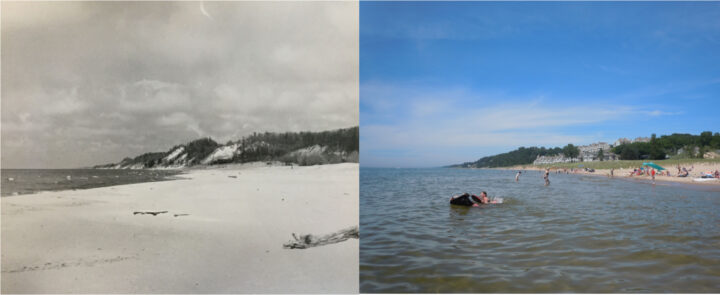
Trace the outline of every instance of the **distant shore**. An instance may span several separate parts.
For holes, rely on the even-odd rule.
[[[312,234],[320,236],[358,225],[358,164],[335,164],[303,167],[235,165],[186,170],[181,179],[173,181],[140,183],[73,191],[46,192],[2,199],[2,293],[337,293],[358,293],[358,259],[359,240],[355,239],[306,249],[285,249],[282,245],[294,239],[292,235]]]
[[[615,163],[590,162],[564,163],[555,165],[551,164],[537,165],[519,165],[508,167],[499,167],[494,169],[511,170],[544,170],[548,167],[553,174],[558,172],[576,174],[606,177],[611,177],[611,170],[614,168],[594,168],[601,165],[606,166],[617,166],[612,173],[612,177],[645,182],[652,182],[651,176],[647,175],[636,175],[630,176],[632,171],[640,167],[642,161],[618,161]],[[720,161],[714,160],[705,162],[701,161],[685,162],[672,162],[665,160],[666,161],[654,161],[670,171],[670,176],[656,174],[655,178],[657,182],[664,182],[681,183],[691,185],[716,186],[720,186],[720,179],[699,182],[693,180],[700,177],[702,172],[713,172],[720,169]],[[691,171],[687,177],[677,177],[677,164]],[[594,172],[585,171],[585,167],[594,169]]]

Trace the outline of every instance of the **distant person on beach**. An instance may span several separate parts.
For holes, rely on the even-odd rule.
[[[611,168],[610,172],[610,176],[613,177],[614,175],[614,168]]]
[[[517,175],[516,173],[515,181],[518,182],[519,180],[520,174],[521,176],[521,171],[518,171]]]
[[[683,167],[681,172],[678,173],[678,177],[687,177],[689,175],[689,171],[684,167]]]
[[[548,186],[550,184],[549,177],[549,168],[546,168],[546,169],[543,179],[544,177],[545,182],[545,186]]]
[[[720,178],[720,171],[716,170],[714,174],[715,178]]]

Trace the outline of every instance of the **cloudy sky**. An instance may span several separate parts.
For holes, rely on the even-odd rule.
[[[2,168],[49,168],[78,167],[119,161],[125,157],[153,151],[164,151],[177,144],[208,136],[222,143],[258,131],[316,131],[348,127],[358,125],[358,3],[160,2],[42,2],[18,3],[2,2]]]
[[[601,141],[612,143],[619,138],[681,133],[720,132],[720,20],[720,2],[548,2],[536,3],[500,2],[361,2],[360,7],[360,73],[361,165],[381,167],[418,167],[439,166],[474,161],[482,157],[509,151],[522,146],[563,146],[569,143],[580,145]]]

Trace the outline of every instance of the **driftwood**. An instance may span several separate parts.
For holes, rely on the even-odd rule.
[[[134,215],[141,214],[141,215],[150,214],[154,216],[158,215],[159,214],[166,213],[169,211],[136,211],[132,214]]]
[[[342,242],[351,238],[359,239],[359,231],[357,225],[340,231],[322,236],[318,236],[310,234],[297,236],[294,232],[292,235],[295,241],[289,241],[282,246],[287,249],[304,249],[312,247],[322,246],[330,244]]]

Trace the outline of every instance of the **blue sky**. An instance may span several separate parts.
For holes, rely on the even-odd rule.
[[[720,132],[720,2],[675,3],[671,2],[580,2],[553,2],[535,3],[499,2],[360,2],[360,87],[361,165],[372,167],[419,167],[438,166],[477,160],[481,157],[509,151],[521,146],[562,146],[568,143],[579,145],[600,141],[612,142],[621,137],[633,138],[653,134]]]

